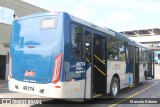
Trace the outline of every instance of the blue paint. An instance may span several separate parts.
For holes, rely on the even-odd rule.
[[[58,54],[63,53],[63,60],[64,58],[64,36],[62,20],[63,20],[63,14],[56,15],[50,14],[46,13],[48,14],[37,15],[24,17],[17,20],[13,22],[13,30],[11,40],[11,46],[10,50],[12,57],[12,72],[13,78],[20,81],[27,80],[32,80],[37,82],[38,83],[48,83],[52,82],[52,78],[54,66],[55,59]],[[56,17],[58,19],[56,28],[41,29],[41,22],[43,19],[52,18],[52,17]],[[24,74],[26,70],[33,71],[35,72],[35,76],[33,77],[24,76]],[[61,77],[61,81],[63,81],[64,77]],[[29,46],[35,47],[33,48],[29,48]],[[64,69],[62,64],[62,71]]]
[[[128,72],[133,73],[133,64],[131,63],[126,63],[126,73],[130,73]]]
[[[28,16],[23,17],[16,20],[13,23],[12,31],[10,52],[12,56],[12,75],[14,79],[21,81],[31,80],[36,82],[39,83],[50,83],[52,82],[52,78],[55,60],[57,55],[61,53],[63,54],[61,75],[60,76],[60,81],[62,82],[66,82],[66,81],[71,79],[80,80],[85,79],[85,73],[76,73],[76,66],[75,68],[77,62],[85,62],[85,58],[75,58],[72,52],[72,49],[70,41],[70,24],[72,21],[70,15],[66,13],[61,13],[57,14],[51,13],[43,13],[41,14],[36,14]],[[56,28],[41,29],[41,22],[43,19],[47,19],[50,18],[55,18],[57,19],[57,23]],[[24,76],[24,74],[26,70],[35,72],[35,76],[32,77]],[[66,70],[64,66],[64,61],[69,62],[70,66],[70,67],[69,71],[64,71]],[[83,70],[85,70],[85,66],[83,66]],[[34,48],[28,48],[30,47],[28,46],[32,47]]]

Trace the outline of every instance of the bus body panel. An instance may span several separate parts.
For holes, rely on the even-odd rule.
[[[114,61],[108,60],[107,63],[107,67],[108,65],[107,70],[107,93],[110,93],[110,84],[112,79],[115,74],[118,74],[120,81],[120,89],[124,88],[129,86],[129,73],[126,73],[126,62],[124,61]]]
[[[56,56],[53,56],[54,58],[54,60],[52,58],[52,52],[53,47],[46,47],[40,46],[42,47],[37,47],[33,49],[23,48],[22,49],[12,48],[11,52],[12,56],[12,61],[13,65],[12,70],[12,74],[13,78],[20,81],[24,81],[42,83],[50,82],[51,80],[52,79],[50,74],[52,74],[51,65],[52,60],[53,60],[54,62]],[[25,73],[29,71],[33,71],[35,73],[34,76],[25,76]],[[53,70],[53,67],[52,68]]]
[[[64,19],[65,17],[64,22],[65,26],[64,30],[65,34],[64,33],[65,37],[64,35],[65,44],[64,49],[65,54],[64,59],[65,62],[64,63],[65,67],[64,65],[66,81],[72,81],[70,80],[76,81],[85,79],[85,61],[84,57],[77,58],[73,53],[72,45],[71,41],[72,41],[71,35],[70,31],[71,33],[71,29],[70,25],[75,23],[73,19],[72,21],[72,16],[67,15],[69,14],[64,14]],[[81,70],[78,70],[78,68],[81,68]]]
[[[62,53],[63,56],[63,46],[64,42],[63,37],[63,25],[60,23],[62,19],[62,15],[51,15],[47,16],[43,15],[45,16],[40,16],[28,18],[24,18],[17,20],[16,19],[13,23],[13,28],[11,42],[11,46],[10,53],[12,57],[12,75],[14,79],[21,81],[31,82],[42,83],[48,83],[52,82],[53,71],[55,62],[56,56],[61,53]],[[53,28],[42,28],[42,21],[44,20],[51,19],[55,17],[56,28],[52,29]],[[27,75],[26,76],[27,72],[33,72],[33,75]],[[63,64],[63,60],[62,58],[62,62]],[[63,80],[63,78],[60,79]],[[63,70],[63,65],[62,68]]]
[[[91,79],[92,81],[91,72],[91,65],[86,71],[86,83],[85,87],[86,85],[85,90],[85,98],[90,99],[91,97],[91,88],[92,90],[91,85]]]
[[[47,97],[50,98],[63,98],[61,99],[69,98],[73,98],[70,100],[73,100],[77,101],[82,100],[83,102],[84,94],[84,87],[83,87],[85,83],[85,81],[83,80],[72,82],[59,82],[56,84],[51,83],[41,84],[25,82],[16,80],[12,78],[13,79],[9,80],[9,90],[16,92],[21,92],[25,93],[30,94],[41,96]]]

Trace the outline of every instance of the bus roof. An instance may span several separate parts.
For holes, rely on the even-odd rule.
[[[17,20],[21,20],[35,17],[44,16],[48,16],[56,14],[58,14],[58,11],[57,13],[55,12],[45,12],[41,13],[38,13],[24,16],[17,19]]]
[[[116,36],[121,38],[127,42],[133,45],[137,45],[147,49],[149,49],[149,48],[140,43],[135,41],[128,38],[129,37],[125,35],[121,33],[120,33],[108,28],[103,28],[96,25],[92,23],[86,21],[82,19],[76,17],[72,15],[69,16],[73,19],[72,20],[78,23],[80,23],[91,28],[104,32],[113,36]]]
[[[41,16],[47,16],[59,14],[68,14],[71,18],[72,20],[76,22],[84,25],[97,30],[111,35],[114,36],[121,38],[130,44],[135,45],[137,45],[147,49],[150,49],[142,44],[130,39],[125,35],[121,33],[120,33],[108,28],[103,28],[98,26],[94,24],[79,18],[75,16],[69,14],[65,12],[42,12],[44,13],[40,13],[24,16],[22,17],[17,19],[17,20],[21,20],[25,19],[30,18]]]
[[[73,21],[78,22],[76,23],[80,23],[94,29],[107,33],[111,35],[115,36],[115,33],[110,30],[107,28],[103,28],[96,25],[92,23],[91,23],[79,18],[72,15],[70,15]]]

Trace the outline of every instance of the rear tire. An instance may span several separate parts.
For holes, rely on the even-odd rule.
[[[142,85],[144,85],[144,81],[139,83],[141,84],[140,85],[144,86]]]
[[[113,77],[111,82],[110,89],[109,99],[111,99],[111,100],[116,98],[119,92],[119,82],[117,78],[118,77]]]

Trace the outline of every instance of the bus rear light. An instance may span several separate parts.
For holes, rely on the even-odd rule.
[[[75,81],[75,79],[71,79],[66,81],[71,82]]]
[[[62,53],[58,54],[60,55],[57,55],[54,66],[53,74],[53,78],[52,81],[55,85],[60,79],[60,76],[62,64]]]
[[[61,88],[61,86],[55,86],[55,88]]]
[[[69,80],[68,81],[68,82],[72,82],[72,79],[71,79]]]
[[[12,55],[10,53],[9,60],[9,77],[12,78]]]

